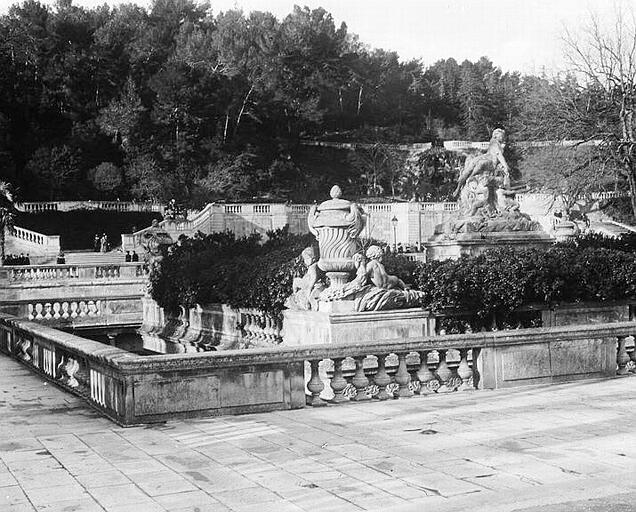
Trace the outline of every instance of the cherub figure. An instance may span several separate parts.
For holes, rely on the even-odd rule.
[[[319,267],[315,252],[312,247],[308,247],[302,251],[301,256],[307,268],[306,274],[302,277],[294,278],[292,286],[292,295],[286,300],[286,306],[291,309],[312,310],[317,310],[317,301],[320,294],[324,290],[323,274]]]
[[[382,259],[384,254],[381,248],[375,245],[371,245],[366,252],[366,256],[369,260],[366,266],[366,273],[369,280],[372,284],[379,288],[386,289],[395,289],[404,290],[408,288],[403,281],[396,276],[390,275],[386,272],[384,265],[382,263]]]

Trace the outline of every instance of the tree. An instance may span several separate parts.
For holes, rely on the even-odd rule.
[[[13,202],[13,196],[10,185],[6,182],[0,180],[0,263],[4,263],[5,255],[5,230],[13,228],[13,221],[15,214],[15,208]]]
[[[89,171],[89,176],[96,189],[102,192],[111,193],[122,185],[122,170],[111,162],[104,162]]]
[[[607,156],[617,162],[628,181],[631,194],[632,211],[636,214],[636,13],[633,8],[626,11],[616,6],[611,25],[605,25],[597,16],[591,15],[586,26],[579,31],[566,31],[564,39],[567,48],[566,52],[572,71],[584,81],[588,89],[593,89],[605,102],[607,106],[605,119],[609,119],[610,123],[600,126],[595,136],[603,139],[603,148]]]
[[[360,176],[364,182],[363,187],[367,196],[384,194],[388,189],[393,197],[395,196],[399,178],[399,170],[403,167],[404,159],[404,155],[398,150],[388,145],[381,143],[376,143],[369,147],[362,148],[352,153],[349,159],[352,166],[360,172]]]
[[[546,192],[561,200],[566,213],[568,217],[578,200],[590,200],[593,192],[601,191],[604,187],[613,184],[615,177],[615,170],[611,164],[606,163],[598,148],[591,146],[565,146],[559,143],[539,148],[531,148],[526,151],[520,165],[520,169],[525,180],[531,189],[540,192]]]
[[[79,173],[79,163],[81,159],[79,151],[66,145],[60,145],[62,146],[42,147],[35,151],[32,157],[27,164],[27,168],[30,172],[38,181],[41,187],[41,191],[42,195],[48,195],[48,200],[54,200],[55,198],[72,197],[74,191],[70,184],[76,181]]]

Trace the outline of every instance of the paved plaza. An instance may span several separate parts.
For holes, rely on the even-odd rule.
[[[467,510],[545,512],[636,511],[636,376],[502,391],[481,391],[243,416],[175,421],[159,425],[123,429],[101,417],[80,400],[56,388],[11,359],[0,354],[0,512],[46,511],[50,512],[123,511],[275,512],[308,511],[463,511]]]

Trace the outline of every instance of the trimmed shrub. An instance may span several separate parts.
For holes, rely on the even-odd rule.
[[[286,298],[291,293],[293,277],[304,274],[305,269],[300,257],[302,250],[311,244],[314,238],[309,235],[292,235],[287,228],[268,233],[268,241],[262,244],[260,235],[252,235],[238,239],[230,232],[207,235],[199,234],[192,238],[182,237],[177,244],[170,248],[160,267],[150,274],[152,297],[163,307],[170,311],[176,311],[179,306],[191,307],[197,304],[222,303],[237,307],[254,307],[273,314],[279,314]]]

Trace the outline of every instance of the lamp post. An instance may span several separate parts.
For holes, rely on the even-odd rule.
[[[397,252],[396,229],[398,221],[397,216],[396,218],[395,214],[391,220],[391,223],[393,227],[393,249],[394,253],[398,253]]]

